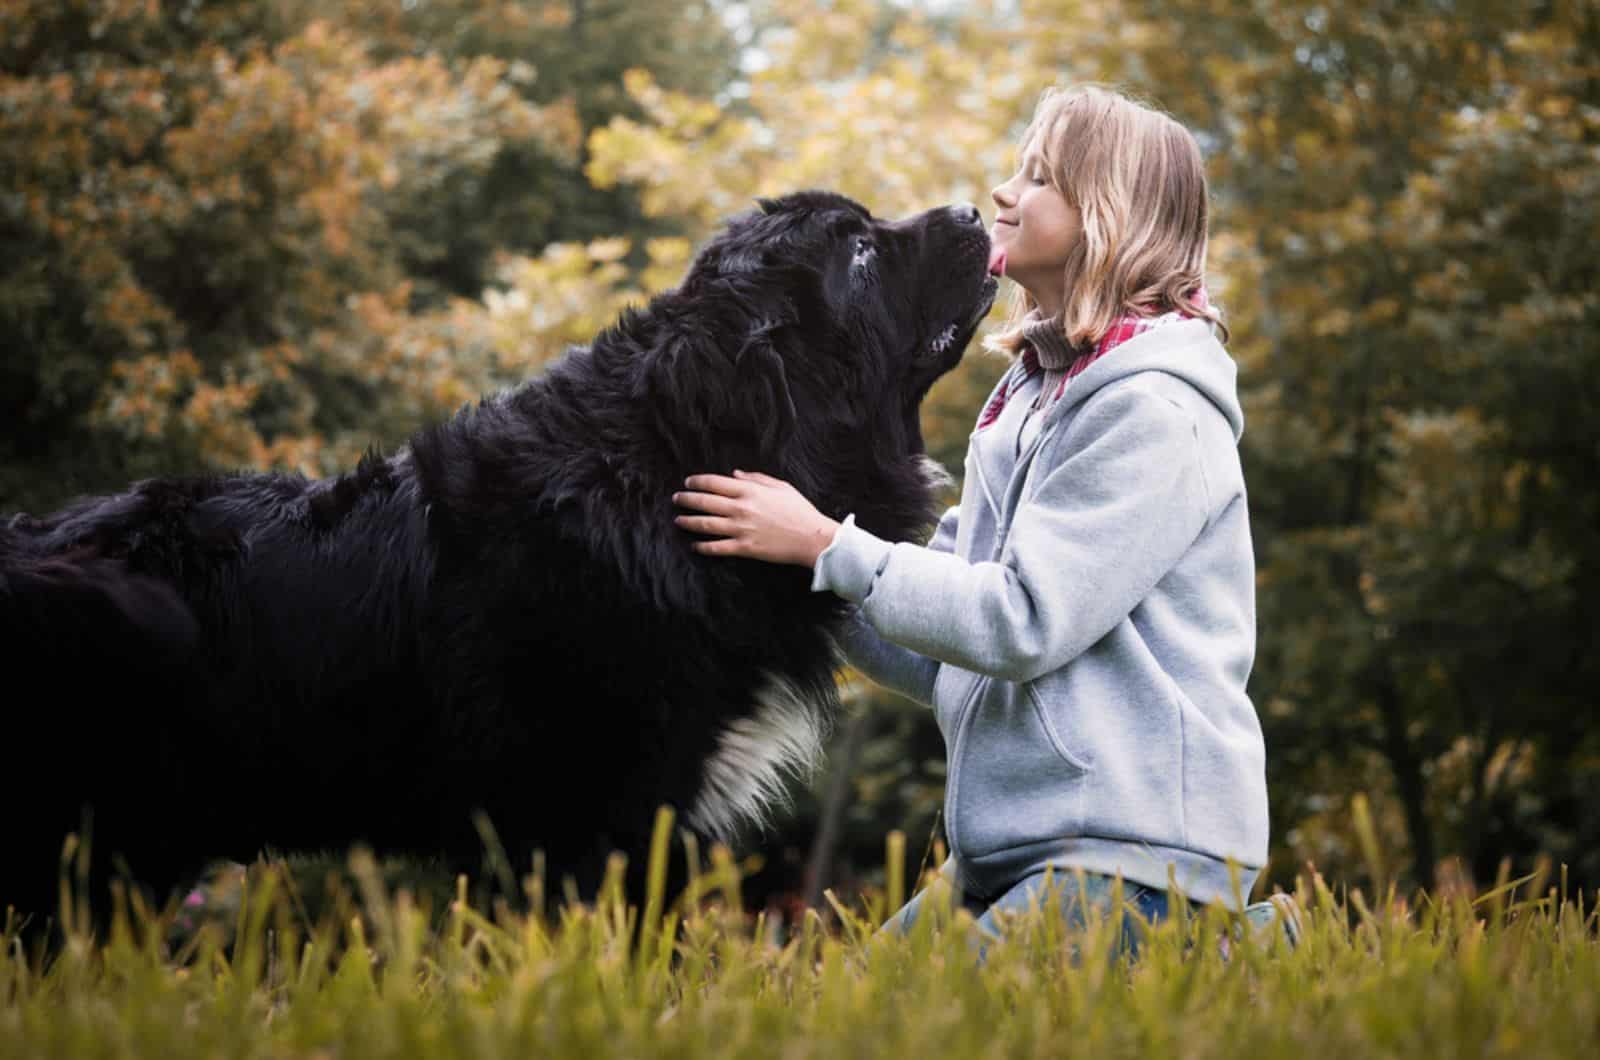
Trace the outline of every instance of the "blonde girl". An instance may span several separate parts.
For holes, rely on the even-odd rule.
[[[993,190],[992,269],[1016,284],[1010,318],[988,344],[1013,360],[982,409],[969,444],[962,495],[925,546],[889,542],[820,513],[786,482],[756,473],[694,475],[676,497],[680,526],[712,536],[697,551],[810,566],[813,590],[833,592],[856,605],[844,641],[850,662],[878,683],[933,707],[949,753],[944,821],[951,854],[940,873],[977,917],[980,945],[1001,935],[1004,915],[1063,888],[1065,914],[1080,921],[1087,905],[1106,905],[1120,879],[1130,948],[1135,918],[1161,919],[1172,897],[1242,909],[1267,857],[1268,823],[1262,731],[1245,687],[1255,653],[1254,566],[1246,494],[1237,447],[1243,425],[1226,329],[1205,295],[1208,195],[1199,145],[1178,122],[1113,90],[1089,86],[1045,92],[1022,138],[1018,170]],[[905,931],[935,890],[929,887],[896,914],[885,928]],[[1271,904],[1246,909],[1252,919],[1271,920]]]

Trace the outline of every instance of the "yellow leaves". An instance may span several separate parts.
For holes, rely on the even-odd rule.
[[[619,237],[592,241],[587,245],[586,250],[589,260],[596,262],[615,262],[623,258],[628,252],[631,246],[630,242],[626,239]]]
[[[639,185],[646,209],[654,214],[692,217],[706,230],[759,195],[773,195],[803,187],[828,187],[856,197],[882,216],[896,216],[952,200],[981,200],[1001,175],[1008,128],[1024,117],[1022,104],[1043,87],[1048,73],[1002,59],[1012,29],[960,14],[935,23],[916,11],[897,12],[889,50],[865,51],[884,9],[872,3],[821,4],[796,0],[779,6],[789,24],[765,46],[770,62],[749,78],[748,115],[725,115],[711,103],[664,90],[642,71],[630,71],[624,83],[647,117],[645,124],[620,118],[591,134],[588,177],[599,186],[624,181]]]
[[[653,216],[675,216],[693,219],[707,227],[751,201],[760,175],[755,155],[761,150],[749,122],[731,117],[704,134],[685,135],[677,121],[684,111],[665,104],[655,110],[668,123],[649,126],[618,117],[589,135],[590,160],[584,173],[597,188],[624,182],[639,184],[644,209]]]
[[[1385,600],[1391,608],[1408,612],[1435,607],[1441,593],[1451,598],[1497,584],[1519,585],[1532,594],[1568,593],[1575,560],[1543,531],[1523,532],[1524,494],[1532,482],[1547,490],[1548,467],[1505,457],[1507,428],[1472,409],[1438,413],[1392,412],[1385,417],[1384,460],[1379,469],[1385,487],[1374,515],[1372,545],[1366,560],[1378,583],[1391,586]],[[1484,578],[1493,571],[1496,583]]]
[[[651,240],[646,247],[651,266],[643,273],[644,289],[629,286],[629,273],[622,260],[632,248],[627,240],[605,239],[586,244],[552,244],[538,257],[510,257],[499,272],[506,289],[485,292],[491,337],[500,371],[513,377],[529,374],[564,352],[570,345],[588,342],[627,305],[642,302],[662,285],[676,281],[689,254],[688,241],[677,239]]]
[[[353,464],[356,454],[339,454],[343,458],[331,460],[326,441],[321,435],[314,432],[304,436],[281,435],[268,442],[252,431],[241,434],[238,440],[249,453],[248,458],[237,462],[244,466],[259,468],[274,468],[293,471],[312,477],[343,469]]]
[[[102,323],[118,332],[137,348],[147,348],[154,339],[152,325],[169,321],[171,315],[149,293],[130,278],[125,278],[100,295],[96,302],[95,312]]]
[[[1561,96],[1552,96],[1540,99],[1536,107],[1537,113],[1546,118],[1557,119],[1564,118],[1572,113],[1576,103],[1571,97]]]
[[[1368,614],[1376,618],[1383,618],[1389,609],[1387,598],[1379,591],[1377,577],[1371,570],[1361,572],[1358,581],[1358,586],[1364,608]]]
[[[1345,335],[1350,331],[1353,318],[1352,312],[1346,307],[1336,305],[1314,318],[1311,324],[1311,333],[1319,337],[1335,337]]]
[[[1315,172],[1319,165],[1326,156],[1328,148],[1327,139],[1320,133],[1305,129],[1295,132],[1291,140],[1291,147],[1297,163],[1304,172]]]
[[[313,187],[302,200],[318,218],[322,239],[330,254],[340,258],[348,255],[352,247],[352,235],[347,223],[348,218],[360,208],[351,193],[355,190],[347,186],[325,186]]]
[[[624,72],[623,79],[624,87],[630,97],[643,108],[654,122],[672,130],[679,136],[693,138],[703,134],[722,117],[722,109],[712,102],[662,88],[647,69],[631,68]]]
[[[92,417],[102,424],[118,427],[127,437],[158,437],[164,432],[177,407],[192,393],[200,374],[199,365],[189,350],[183,349],[164,355],[150,355],[116,362],[112,367],[111,377]]]
[[[199,366],[191,351],[182,349],[165,355],[152,355],[116,362],[112,367],[112,375],[131,391],[141,392],[157,398],[166,399],[186,390],[199,378]]]
[[[512,89],[509,81],[512,65],[491,57],[478,57],[454,71],[435,54],[403,59],[376,66],[360,66],[350,70],[348,88],[330,94],[336,103],[347,98],[358,106],[359,121],[356,128],[380,159],[402,159],[426,172],[471,161],[486,165],[506,141],[538,140],[559,156],[574,156],[579,141],[578,120],[570,100],[562,99],[542,108],[529,103]]]
[[[553,148],[558,156],[569,161],[576,160],[583,137],[583,125],[575,100],[568,96],[547,104],[531,113],[536,115],[535,123],[526,130],[525,134],[537,133],[548,147]]]
[[[1543,60],[1554,63],[1571,61],[1583,44],[1574,24],[1576,20],[1570,18],[1544,20],[1538,29],[1515,30],[1507,34],[1505,43],[1513,53],[1536,60]]]
[[[632,99],[648,110],[653,109],[653,105],[657,105],[662,91],[655,81],[654,77],[648,69],[634,67],[623,71],[623,85],[625,90]]]
[[[1403,307],[1401,300],[1393,296],[1384,296],[1374,300],[1360,310],[1360,320],[1363,325],[1387,324],[1396,320],[1400,317]]]
[[[573,16],[571,6],[564,3],[548,3],[541,5],[538,13],[539,23],[546,28],[555,29],[564,29],[571,24]]]
[[[99,38],[108,34],[120,23],[140,21],[153,21],[159,17],[161,9],[159,0],[100,0],[93,7],[94,16],[90,23],[89,30],[91,38]]]
[[[235,424],[245,419],[243,415],[256,400],[259,384],[230,380],[221,384],[199,382],[183,408],[183,418],[191,428],[196,430],[237,436]]]
[[[554,252],[509,303],[557,296],[544,321],[504,340],[506,357],[497,356],[489,307],[459,298],[420,312],[408,287],[394,283],[405,249],[437,254],[440,186],[460,204],[506,145],[536,141],[543,155],[576,162],[584,133],[573,95],[535,106],[521,95],[538,74],[528,60],[443,59],[432,49],[453,44],[420,36],[385,13],[326,8],[327,17],[279,37],[310,9],[294,3],[271,26],[202,4],[182,34],[169,24],[172,11],[151,0],[96,0],[82,9],[116,36],[83,45],[81,62],[40,61],[30,77],[0,73],[0,166],[10,177],[10,217],[50,258],[37,275],[66,277],[40,315],[70,311],[74,344],[82,327],[82,361],[107,373],[90,418],[96,424],[192,459],[328,471],[362,451],[376,431],[413,426],[541,364],[571,341],[587,341],[625,303],[676,281],[691,252],[687,239],[653,241],[634,254],[627,240],[596,240],[566,261]],[[515,17],[559,40],[573,6],[505,2],[472,7],[472,35],[500,29]],[[28,24],[60,25],[42,0],[0,0],[0,37],[22,47]],[[662,103],[684,128],[707,132],[723,124],[718,106],[678,95]],[[313,425],[353,418],[359,405],[360,428],[323,437]],[[160,24],[127,28],[119,23],[149,18]],[[65,47],[40,36],[38,49]],[[630,254],[644,271],[631,278]]]
[[[660,237],[648,240],[646,244],[648,255],[652,264],[661,266],[680,265],[688,261],[692,247],[688,240],[681,237]]]

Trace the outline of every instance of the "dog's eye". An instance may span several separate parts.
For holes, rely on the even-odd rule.
[[[876,249],[866,237],[858,237],[854,243],[853,254],[851,265],[852,269],[861,267],[868,263],[875,255]]]

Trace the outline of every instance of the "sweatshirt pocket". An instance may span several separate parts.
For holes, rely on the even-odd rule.
[[[932,706],[937,724],[948,745],[953,741],[956,718],[971,692],[973,684],[978,678],[977,674],[946,663],[941,663],[937,671],[933,687],[933,699]]]
[[[965,857],[977,858],[1018,846],[1082,834],[1089,770],[1085,761],[1069,753],[1026,685],[996,680],[987,682],[977,702],[958,718],[948,803],[952,848]]]
[[[1094,755],[1084,738],[1085,726],[1071,714],[1066,677],[1060,669],[1025,683],[1022,687],[1038,716],[1040,726],[1053,748],[1066,764],[1085,773],[1093,768]]]

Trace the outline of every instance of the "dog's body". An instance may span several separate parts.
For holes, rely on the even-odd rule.
[[[158,895],[213,857],[248,860],[262,849],[344,849],[354,842],[476,866],[481,846],[472,813],[483,810],[516,865],[540,848],[550,871],[592,887],[613,848],[640,862],[656,805],[671,804],[702,837],[728,839],[781,798],[786,777],[814,763],[835,709],[833,631],[844,605],[809,589],[809,570],[695,555],[674,523],[670,495],[690,472],[759,469],[790,481],[820,508],[892,540],[916,539],[935,514],[916,410],[929,385],[956,362],[993,295],[984,232],[971,208],[941,209],[888,225],[841,197],[802,192],[738,219],[702,251],[683,282],[526,383],[417,434],[406,449],[328,481],[271,473],[154,480],[44,516],[0,522],[0,644],[12,693],[0,716],[11,762],[0,783],[13,837],[0,878],[0,904],[50,905],[61,841],[90,808],[96,857],[117,856]]]

